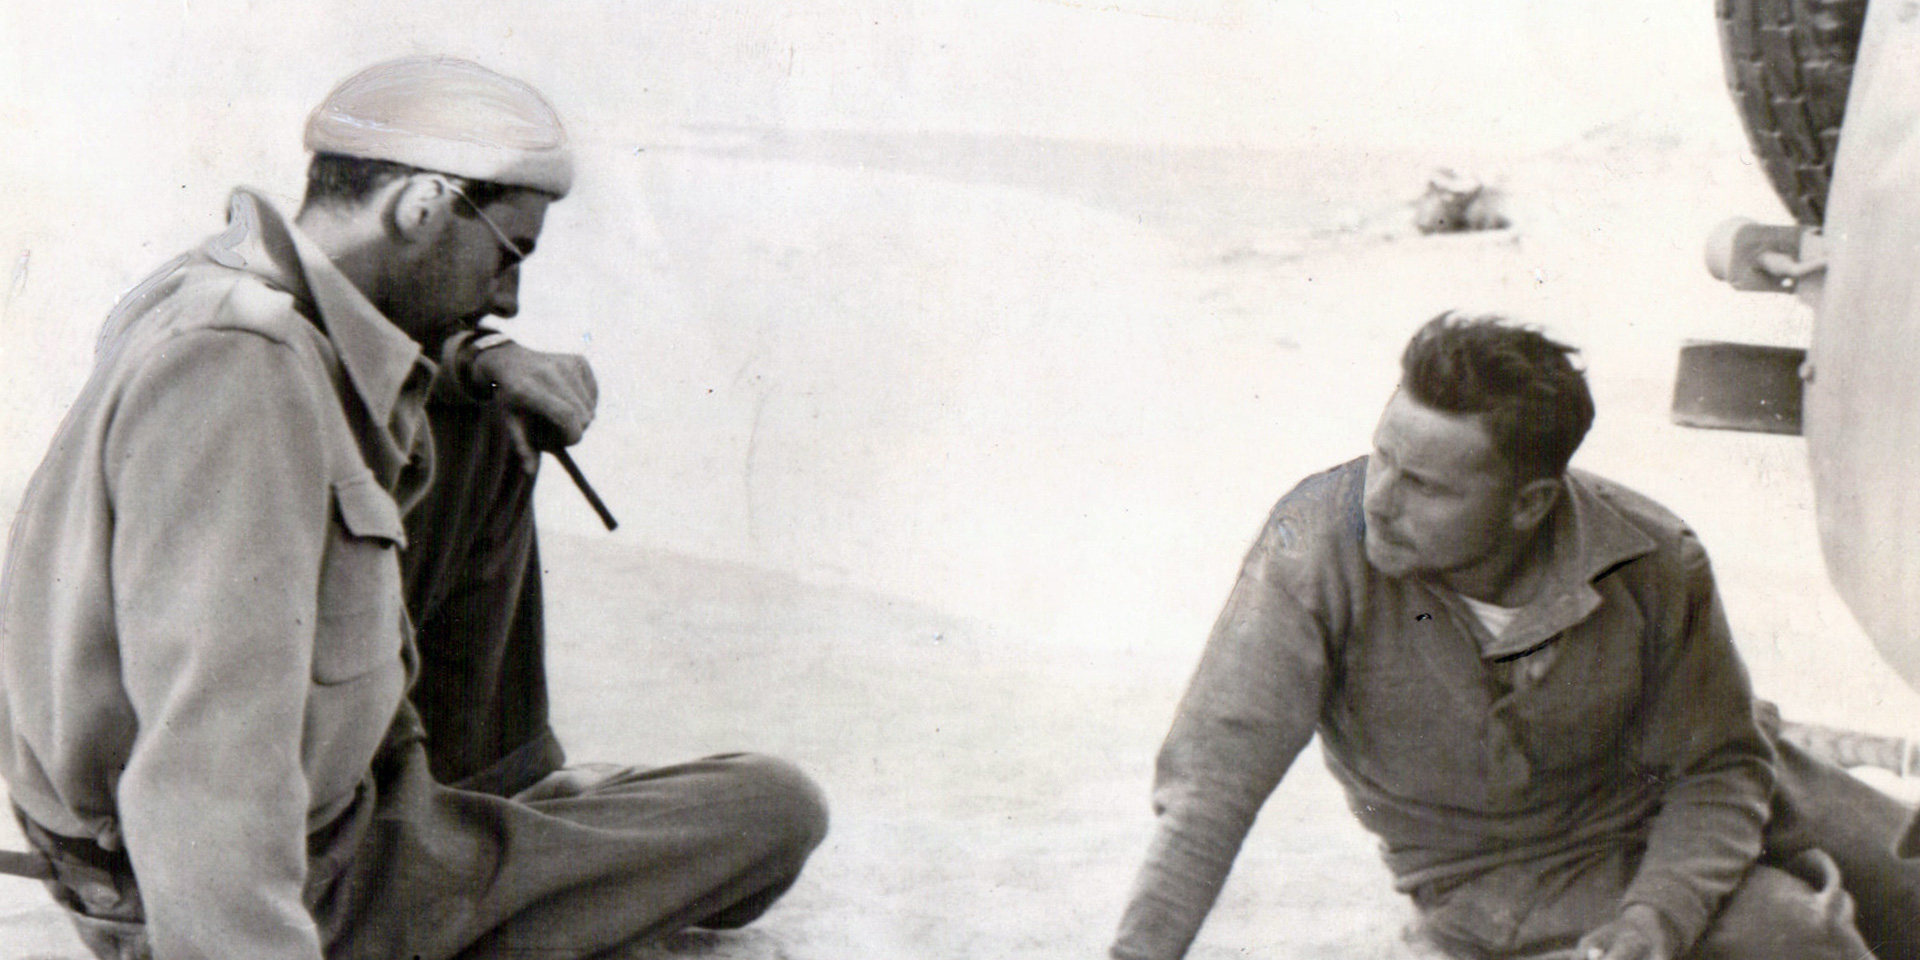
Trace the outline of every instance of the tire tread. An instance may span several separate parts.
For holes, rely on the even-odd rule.
[[[1800,222],[1814,226],[1822,222],[1867,0],[1716,0],[1715,13],[1720,30],[1725,78],[1755,154],[1783,202]]]

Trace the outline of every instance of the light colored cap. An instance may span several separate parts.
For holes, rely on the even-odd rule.
[[[343,82],[309,115],[304,143],[310,151],[388,161],[476,180],[529,188],[564,197],[573,183],[573,163],[564,128],[552,106],[533,88],[468,61],[446,57],[411,57],[373,65]]]

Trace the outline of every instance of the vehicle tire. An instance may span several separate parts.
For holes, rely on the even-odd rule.
[[[1760,160],[1779,196],[1801,224],[1821,224],[1868,0],[1715,0],[1726,79],[1756,157]]]

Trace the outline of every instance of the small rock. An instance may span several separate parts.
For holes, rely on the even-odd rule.
[[[1507,228],[1511,222],[1505,211],[1505,195],[1496,188],[1487,187],[1476,178],[1459,174],[1447,167],[1436,171],[1429,182],[1427,191],[1415,204],[1415,227],[1424,234],[1494,230]]]

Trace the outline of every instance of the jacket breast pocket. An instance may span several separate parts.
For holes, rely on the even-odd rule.
[[[334,514],[322,566],[318,600],[318,623],[312,668],[313,681],[323,684],[343,683],[399,661],[404,628],[403,595],[398,551],[405,545],[404,529],[396,503],[369,472],[333,483]]]

